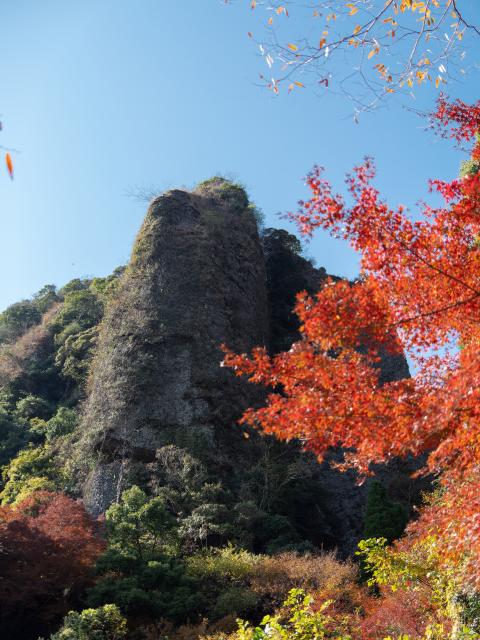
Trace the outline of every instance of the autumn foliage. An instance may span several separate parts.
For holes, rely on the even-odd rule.
[[[435,536],[444,562],[455,562],[465,582],[480,586],[480,500],[479,485],[480,449],[480,173],[472,173],[448,183],[433,179],[429,188],[443,196],[444,206],[422,205],[421,215],[410,217],[403,207],[390,208],[372,184],[376,168],[369,158],[347,177],[348,200],[334,191],[318,166],[307,177],[310,199],[300,202],[298,211],[288,215],[307,237],[320,228],[348,241],[361,255],[361,277],[353,283],[329,281],[315,297],[299,294],[296,310],[301,322],[302,337],[289,351],[272,357],[260,347],[249,356],[226,352],[225,363],[252,380],[272,389],[265,407],[247,412],[242,420],[284,440],[299,439],[321,459],[331,446],[346,447],[345,461],[366,475],[372,463],[385,462],[396,456],[427,454],[424,471],[440,477],[441,490],[410,530],[410,537]],[[480,128],[480,102],[472,106],[441,98],[432,119],[436,127],[459,142],[472,141]],[[382,353],[406,351],[414,358],[417,373],[410,379],[380,384],[376,364]],[[480,156],[480,142],[475,142],[472,154],[475,159]]]
[[[15,631],[15,638],[28,637],[29,629],[48,629],[50,624],[57,622],[69,609],[76,605],[80,596],[92,577],[91,569],[103,546],[101,539],[97,534],[94,523],[85,511],[82,504],[64,495],[46,492],[37,492],[16,506],[0,506],[0,629],[3,635]]]

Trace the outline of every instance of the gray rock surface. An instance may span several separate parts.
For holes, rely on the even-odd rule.
[[[244,351],[267,342],[268,318],[264,262],[254,215],[242,189],[221,181],[210,183],[193,193],[175,190],[153,200],[134,246],[132,257],[115,300],[107,310],[101,329],[90,384],[90,392],[83,420],[84,437],[79,449],[87,456],[94,452],[96,459],[85,483],[84,498],[89,509],[97,514],[103,511],[117,494],[132,461],[153,461],[157,448],[185,437],[203,437],[205,447],[211,445],[221,425],[234,423],[248,403],[244,384],[219,365],[223,357],[219,346],[224,342],[235,350]]]

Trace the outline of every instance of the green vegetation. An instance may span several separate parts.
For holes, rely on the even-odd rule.
[[[316,610],[312,609],[313,598],[300,589],[292,589],[284,604],[285,612],[274,616],[268,615],[263,618],[259,627],[254,628],[248,623],[240,621],[236,637],[240,640],[266,640],[272,638],[280,640],[321,640],[327,638],[334,638],[338,640],[351,640],[351,635],[343,632],[336,623],[332,631],[333,618],[325,613],[331,603],[327,601],[321,605]]]
[[[240,213],[246,210],[252,213],[256,221],[259,230],[263,229],[265,218],[263,212],[253,203],[249,199],[246,188],[243,184],[233,181],[218,175],[199,183],[196,187],[196,191],[218,198],[231,206],[232,204],[237,206]]]
[[[50,637],[50,640],[121,640],[127,636],[127,627],[126,620],[116,605],[109,604],[95,609],[86,609],[79,613],[72,611],[65,618],[61,629]]]
[[[120,502],[111,506],[106,513],[108,548],[97,562],[97,572],[100,578],[88,594],[88,601],[93,607],[115,601],[128,616],[151,619],[168,618],[174,620],[182,620],[199,607],[194,581],[186,575],[185,566],[176,554],[177,540],[175,519],[169,514],[164,501],[159,497],[149,499],[145,493],[136,486],[123,493]]]
[[[367,539],[372,538],[384,538],[390,543],[402,535],[408,522],[408,512],[404,505],[389,499],[386,489],[379,481],[373,480],[369,486],[367,498],[367,504],[364,528],[363,537]]]

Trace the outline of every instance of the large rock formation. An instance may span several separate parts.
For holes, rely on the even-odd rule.
[[[285,445],[252,433],[246,440],[236,423],[245,408],[262,400],[264,391],[235,378],[231,371],[221,368],[221,343],[242,352],[265,343],[273,352],[288,348],[296,336],[297,325],[292,309],[298,290],[316,291],[327,274],[300,256],[298,240],[283,230],[267,230],[260,241],[254,210],[242,189],[221,179],[212,179],[192,192],[170,191],[153,201],[135,243],[131,259],[114,300],[109,305],[101,326],[77,452],[77,466],[83,473],[82,485],[85,502],[90,511],[98,515],[117,499],[122,489],[134,481],[146,481],[146,470],[156,464],[159,450],[173,444],[201,460],[213,481],[220,480],[233,496],[227,506],[241,520],[250,509],[294,517],[297,533],[287,532],[284,518],[260,526],[284,529],[269,534],[292,540],[299,535],[317,545],[338,546],[348,554],[361,536],[365,489],[356,487],[354,474],[340,474],[300,452],[297,444]],[[381,371],[385,381],[409,374],[404,358],[386,359]]]
[[[114,302],[107,311],[101,330],[91,381],[91,390],[83,421],[85,437],[80,450],[97,456],[85,486],[85,501],[93,513],[102,512],[117,496],[131,461],[152,461],[158,448],[171,442],[184,442],[188,439],[201,439],[205,447],[218,447],[221,427],[234,423],[248,403],[244,386],[220,366],[222,342],[243,351],[267,342],[268,317],[265,269],[255,216],[242,189],[224,181],[211,181],[195,192],[171,191],[153,200],[134,246],[131,261]]]

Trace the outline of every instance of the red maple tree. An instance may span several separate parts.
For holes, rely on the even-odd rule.
[[[49,626],[59,620],[67,611],[78,603],[78,599],[92,578],[92,566],[105,545],[96,531],[95,523],[86,512],[82,504],[62,494],[38,491],[17,505],[0,506],[0,629],[4,638],[11,632],[17,638],[34,637],[49,630]]]
[[[443,490],[410,528],[411,535],[436,535],[445,559],[461,562],[466,580],[480,584],[480,173],[474,171],[449,183],[433,179],[429,187],[443,196],[443,207],[424,206],[419,219],[411,219],[402,206],[392,210],[372,184],[376,168],[368,157],[346,180],[351,203],[334,191],[318,166],[306,178],[312,196],[299,204],[299,211],[288,215],[308,237],[319,227],[346,240],[361,254],[361,276],[355,283],[328,281],[315,297],[299,293],[296,310],[300,320],[302,337],[288,352],[271,357],[264,348],[256,348],[251,355],[237,355],[226,349],[225,364],[234,368],[237,374],[273,389],[264,407],[247,411],[241,420],[285,440],[296,438],[321,459],[330,447],[346,447],[345,462],[367,475],[371,464],[385,462],[396,456],[428,454],[424,471],[438,475]],[[432,121],[440,130],[458,141],[472,141],[480,128],[480,102],[470,106],[458,101],[451,103],[441,97]],[[383,353],[397,353],[407,350],[416,363],[417,373],[410,379],[380,384],[377,362]],[[477,138],[472,150],[473,161],[480,159],[480,143]]]

